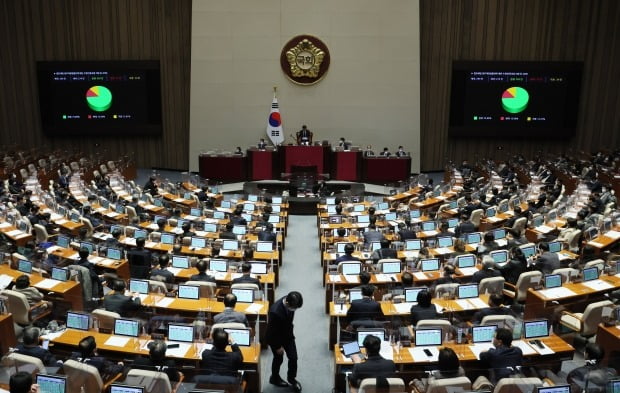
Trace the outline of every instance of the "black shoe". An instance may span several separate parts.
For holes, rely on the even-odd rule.
[[[298,381],[294,379],[290,379],[289,382],[288,382],[296,393],[300,393],[302,391],[302,387],[299,381]]]
[[[278,387],[288,387],[289,385],[289,384],[278,376],[277,377],[271,376],[269,380],[269,383]]]

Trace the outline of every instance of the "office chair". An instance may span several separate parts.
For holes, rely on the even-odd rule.
[[[74,392],[72,391],[78,392],[83,387],[86,392],[106,392],[110,384],[118,379],[122,376],[122,372],[117,374],[107,381],[102,380],[99,370],[93,366],[70,359],[63,362],[63,371],[67,378],[68,386],[67,391]]]
[[[527,290],[538,286],[542,277],[542,273],[538,271],[532,271],[528,272],[521,273],[515,285],[505,282],[504,285],[503,294],[513,299],[513,302],[518,303],[524,303],[527,295]]]
[[[426,392],[419,392],[420,393],[451,393],[460,390],[471,390],[471,382],[468,377],[463,376],[458,377],[438,379],[434,378],[429,378],[427,387],[426,388]],[[418,392],[417,389],[414,387],[414,391]]]
[[[579,271],[578,269],[572,268],[561,268],[553,270],[552,274],[560,274],[562,277],[562,284],[571,282],[571,279],[578,276],[580,272]]]
[[[171,384],[171,383],[166,372],[137,369],[132,367],[129,371],[124,382],[126,384],[144,386],[146,391],[150,393],[175,393],[183,380],[183,374],[179,373],[181,376],[180,381]]]
[[[495,393],[522,393],[531,392],[535,391],[535,388],[543,386],[543,382],[538,378],[504,378],[499,380],[493,391]]]
[[[597,302],[588,304],[583,313],[572,313],[567,311],[563,311],[560,321],[562,325],[578,333],[587,340],[590,337],[594,336],[596,333],[598,325],[602,322],[602,312],[605,307],[613,306],[613,302],[607,300]]]
[[[91,312],[93,318],[97,318],[99,324],[99,328],[108,330],[113,331],[115,320],[121,318],[120,314],[115,312],[104,310],[106,309],[96,309]]]
[[[36,373],[46,374],[46,369],[43,363],[40,359],[35,357],[22,354],[16,352],[12,352],[3,358],[1,363],[3,367],[7,370],[9,375],[12,375],[18,372],[23,371],[33,375],[38,374]]]
[[[28,326],[37,321],[51,314],[52,310],[47,307],[47,303],[43,301],[31,306],[29,304],[26,296],[18,291],[10,290],[3,290],[2,295],[6,296],[8,300],[7,305],[8,310],[13,316],[14,322],[23,327]]]
[[[517,320],[514,316],[508,315],[489,315],[482,318],[480,325],[484,326],[491,325],[496,325],[499,327],[507,328],[511,330],[516,326]]]
[[[359,386],[358,393],[406,393],[407,389],[404,380],[401,378],[366,378],[361,381]]]
[[[445,284],[440,284],[436,286],[434,291],[435,293],[435,297],[438,298],[446,296],[451,298],[454,297],[456,292],[459,285],[458,283],[447,283]]]
[[[200,298],[215,298],[217,290],[217,284],[212,282],[204,281],[197,281],[189,280],[184,284],[189,285],[193,285],[200,286]]]
[[[505,280],[502,276],[498,277],[494,277],[482,279],[479,284],[479,293],[482,294],[503,293],[502,292],[504,286]]]
[[[474,224],[476,228],[479,228],[480,226],[480,221],[482,217],[484,211],[481,209],[477,209],[473,210],[470,217],[470,221]]]

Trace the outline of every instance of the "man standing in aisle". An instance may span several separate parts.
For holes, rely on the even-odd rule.
[[[269,311],[267,328],[266,333],[266,340],[272,351],[273,355],[271,376],[269,382],[275,386],[282,387],[292,386],[295,392],[299,393],[302,389],[301,384],[296,380],[297,372],[297,358],[298,358],[293,328],[294,328],[293,321],[296,310],[302,307],[303,303],[302,294],[296,291],[292,291],[286,296],[276,301],[271,307]],[[286,353],[288,360],[287,382],[282,379],[279,374],[280,368],[283,362],[284,353]]]

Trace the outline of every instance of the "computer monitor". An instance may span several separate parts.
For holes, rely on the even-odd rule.
[[[401,272],[401,262],[399,261],[386,261],[381,263],[382,267],[382,273],[389,274],[396,274]]]
[[[509,210],[509,206],[507,202],[503,202],[505,203],[500,203],[498,207],[498,211],[502,213],[504,213],[508,211]]]
[[[417,297],[420,292],[429,289],[426,287],[415,287],[413,288],[405,288],[404,293],[405,298],[405,302],[410,303],[417,303]]]
[[[75,329],[84,331],[88,331],[90,327],[90,315],[86,314],[69,311],[67,313],[67,319],[66,324],[67,328]]]
[[[116,205],[115,212],[119,214],[124,214],[125,212],[125,206],[121,203],[117,203]]]
[[[327,197],[326,200],[326,204],[329,205],[335,205],[335,202],[336,198],[334,197]]]
[[[228,333],[229,337],[233,342],[239,346],[250,346],[251,342],[251,330],[248,328],[225,328],[224,330]]]
[[[175,235],[170,233],[162,233],[160,239],[162,244],[166,244],[170,245],[174,244],[175,240]]]
[[[282,204],[283,200],[284,199],[280,196],[272,196],[272,205],[277,205]]]
[[[239,242],[236,240],[230,240],[226,239],[228,240],[223,240],[222,247],[223,250],[230,251],[237,251],[239,248]]]
[[[202,209],[198,208],[191,208],[190,210],[190,214],[191,216],[200,217],[202,216]]]
[[[140,386],[133,386],[120,384],[112,383],[114,384],[110,384],[110,393],[145,393],[144,391],[144,387]]]
[[[554,386],[542,387],[537,387],[536,389],[536,393],[570,393],[570,385],[552,385]]]
[[[469,244],[476,244],[481,243],[482,239],[481,233],[477,232],[472,232],[474,233],[468,233],[466,237],[466,243]]]
[[[458,268],[465,268],[474,267],[476,263],[476,257],[472,254],[463,254],[455,257],[455,262]]]
[[[557,211],[558,210],[554,209],[550,211],[549,211],[547,215],[547,219],[548,221],[552,221],[556,220],[558,216]]]
[[[368,215],[361,215],[357,216],[357,223],[359,223],[366,224],[370,222],[370,216]]]
[[[29,274],[32,272],[32,268],[33,266],[32,262],[24,259],[18,259],[17,268],[17,270],[23,273]]]
[[[458,288],[457,295],[458,299],[461,299],[476,298],[479,296],[478,289],[478,284],[466,284],[462,285],[459,285]]]
[[[267,274],[267,263],[263,262],[250,262],[251,270],[251,274],[256,274],[258,275]]]
[[[346,262],[340,264],[342,274],[347,275],[359,275],[361,271],[361,263],[357,262],[347,263]]]
[[[416,251],[421,249],[422,247],[422,241],[419,239],[411,239],[405,241],[405,251]]]
[[[380,328],[358,328],[357,331],[357,341],[359,346],[363,348],[363,343],[366,336],[372,335],[379,338],[382,341],[386,341],[385,338],[385,330]]]
[[[188,256],[174,255],[172,257],[172,267],[176,268],[185,269],[186,269],[190,267],[190,263],[189,258]]]
[[[453,201],[449,201],[449,209],[457,209],[458,207],[458,202],[455,200],[451,200]]]
[[[217,224],[204,222],[204,229],[203,227],[204,232],[207,232],[212,233],[217,232]]]
[[[362,289],[350,289],[349,292],[349,302],[353,302],[354,300],[358,300],[363,298],[363,296],[361,290]]]
[[[606,392],[609,393],[620,393],[620,379],[612,379],[607,382]]]
[[[154,198],[153,203],[155,206],[159,207],[163,207],[163,202],[162,198]]]
[[[170,323],[169,322],[167,330],[167,339],[170,341],[193,342],[194,338],[194,326],[190,324]]]
[[[259,252],[272,252],[273,250],[273,242],[269,241],[257,241],[256,246],[256,251]]]
[[[442,344],[442,329],[415,329],[415,346],[438,346]]]
[[[526,259],[533,257],[536,253],[536,249],[535,245],[522,245],[524,246],[520,246],[520,248],[523,254]]]
[[[36,382],[39,386],[39,393],[67,393],[67,376],[55,375],[38,374],[36,377]]]
[[[374,242],[371,242],[370,245],[369,249],[373,252],[378,250],[381,249],[381,243],[378,241]]]
[[[485,213],[486,217],[494,217],[496,215],[496,211],[495,207],[491,207],[487,208]]]
[[[152,222],[156,224],[161,220],[167,221],[167,217],[162,215],[155,215]]]
[[[437,246],[441,248],[450,247],[454,246],[453,245],[453,238],[448,236],[444,236],[446,237],[438,237],[437,240]]]
[[[421,227],[422,231],[434,231],[436,228],[436,222],[434,221],[425,221],[421,223]]]
[[[331,215],[327,217],[330,224],[341,224],[342,222],[342,216],[340,215]]]
[[[242,303],[253,303],[254,301],[254,290],[252,289],[238,288],[232,288],[231,291],[237,298],[237,302]]]
[[[149,284],[148,280],[134,279],[130,279],[129,286],[130,293],[131,292],[133,292],[145,295],[149,293]]]
[[[355,204],[353,207],[353,211],[356,212],[361,212],[365,211],[365,206],[362,204]]]
[[[70,219],[72,222],[79,223],[80,221],[80,217],[79,213],[75,212],[74,212],[70,214]]]
[[[385,220],[388,221],[395,221],[397,219],[397,215],[396,212],[390,212],[385,214]]]
[[[544,223],[544,217],[542,216],[537,216],[533,218],[531,222],[532,227],[538,227],[543,225]]]
[[[417,210],[410,210],[409,213],[411,219],[416,219],[421,217],[421,211],[416,209]]]
[[[336,205],[327,205],[327,213],[330,214],[336,214],[337,210],[336,212]]]
[[[492,342],[494,337],[495,332],[497,328],[497,325],[487,325],[483,326],[476,326],[472,327],[472,340],[474,344],[479,343],[485,343]]]
[[[549,334],[549,329],[548,320],[537,320],[533,321],[525,321],[523,330],[525,339],[530,339],[542,337],[547,337]]]
[[[422,259],[421,262],[421,269],[423,272],[430,271],[434,271],[439,270],[440,266],[440,260],[437,258],[430,258],[428,259]]]
[[[121,335],[125,336],[138,337],[139,331],[139,321],[135,320],[125,319],[115,319],[114,328],[114,335]]]
[[[121,249],[117,248],[110,247],[109,249],[108,247],[106,254],[107,258],[115,260],[121,260],[123,255],[123,253]]]
[[[231,208],[231,202],[229,201],[224,200],[220,202],[222,203],[221,204],[220,207],[223,208]]]
[[[209,263],[209,270],[210,270],[218,272],[227,272],[228,270],[228,264],[227,260],[221,259],[211,259]]]
[[[448,225],[449,229],[452,229],[457,227],[459,222],[460,221],[456,218],[451,218],[449,219],[448,220]]]
[[[349,357],[352,355],[360,353],[360,347],[357,341],[351,341],[353,342],[342,343],[341,348],[342,353],[345,357]]]
[[[336,245],[336,252],[340,254],[341,254],[345,253],[345,246],[350,243],[344,242],[337,242]]]
[[[134,232],[134,236],[132,236],[136,239],[141,238],[145,238],[145,240],[148,236],[148,232],[146,230],[140,229],[136,229]]]
[[[558,274],[549,274],[544,276],[544,285],[546,289],[556,288],[557,287],[561,287],[562,285],[562,275]]]
[[[247,200],[250,202],[258,202],[258,195],[254,194],[249,194]]]
[[[188,220],[180,219],[178,219],[177,222],[177,228],[182,228],[185,223],[189,222]]]
[[[280,222],[280,216],[277,214],[270,214],[268,218],[268,223],[276,224]]]
[[[64,248],[68,248],[70,244],[70,238],[66,236],[60,235],[58,235],[56,241],[57,246],[60,247]]]
[[[88,250],[89,254],[91,254],[93,253],[95,249],[95,245],[93,243],[89,242],[81,242],[80,245],[80,249],[85,248]]]
[[[252,214],[248,213],[243,213],[242,212],[241,217],[244,219],[248,222],[249,222],[253,221]]]
[[[584,268],[583,271],[583,282],[595,280],[599,278],[599,273],[598,269],[595,265],[594,267]]]
[[[214,211],[213,214],[213,218],[219,220],[225,219],[225,213],[222,211]]]
[[[243,208],[244,211],[249,211],[251,212],[255,210],[255,204],[251,203],[244,203]]]
[[[387,202],[381,202],[377,204],[376,209],[377,210],[385,210],[389,209],[389,203]]]
[[[69,277],[69,270],[64,268],[52,267],[52,271],[51,278],[55,280],[62,281],[66,281]]]
[[[506,237],[506,230],[502,228],[503,229],[495,229],[493,232],[494,239],[495,241],[505,239]]]
[[[199,249],[206,248],[207,240],[206,238],[202,237],[191,236],[191,240],[190,247],[193,249]]]
[[[234,225],[233,228],[232,232],[236,235],[245,235],[247,230],[246,226],[242,225]]]
[[[503,264],[507,262],[509,257],[509,252],[506,250],[494,250],[496,251],[492,251],[488,254],[493,258],[493,261],[497,264]]]
[[[197,300],[200,298],[200,286],[196,285],[189,285],[179,284],[178,287],[178,298],[182,299],[186,299]]]

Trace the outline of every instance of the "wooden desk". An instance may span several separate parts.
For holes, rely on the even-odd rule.
[[[116,260],[90,255],[87,259],[99,268],[115,272],[118,276],[124,279],[130,279],[130,274],[129,264],[126,259],[120,260]],[[78,252],[72,249],[63,248],[58,246],[53,246],[47,249],[48,254],[56,256],[61,259],[73,261],[77,260],[77,256]]]
[[[360,180],[362,151],[334,151],[332,157],[332,178],[337,180],[356,181]]]
[[[31,285],[44,292],[45,293],[54,291],[52,292],[62,295],[64,301],[71,304],[72,310],[79,311],[83,310],[83,299],[82,288],[79,282],[71,280],[63,282],[44,278],[42,276],[34,274],[29,274]],[[14,280],[25,273],[12,269],[7,265],[0,265],[0,274],[10,275]],[[56,284],[51,288],[43,285],[43,280],[47,280],[44,282],[56,281]]]
[[[9,348],[13,348],[17,346],[17,341],[15,333],[14,324],[13,318],[11,313],[6,314],[0,314],[0,356],[4,356],[9,352]]]
[[[606,234],[599,234],[596,238],[592,240],[587,242],[587,245],[594,246],[597,250],[601,251],[609,248],[616,244],[620,239],[620,237],[618,233],[620,228],[613,228],[616,230],[611,231]]]
[[[414,187],[416,188],[411,188],[408,190],[398,194],[384,197],[384,201],[390,202],[391,206],[395,202],[402,203],[406,203],[412,198],[418,196],[422,189],[418,186]]]
[[[605,349],[605,355],[602,362],[603,365],[608,365],[611,358],[611,353],[620,351],[620,325],[606,326],[603,324],[599,324],[598,327],[596,337],[596,342],[600,347]],[[617,356],[618,354],[614,354]]]
[[[34,236],[31,234],[26,232],[22,232],[11,224],[7,222],[0,223],[0,232],[10,239],[9,240],[14,243],[16,246],[21,247],[25,245],[29,241],[33,240]]]
[[[199,157],[199,171],[200,177],[211,180],[228,182],[243,181],[247,180],[247,175],[246,171],[247,163],[246,164],[247,159],[245,156],[237,155],[213,155],[201,154]]]
[[[375,183],[394,182],[408,180],[410,173],[411,161],[410,157],[401,158],[393,157],[386,158],[382,157],[369,157],[363,159],[363,168],[362,177],[366,182]]]
[[[291,173],[294,166],[310,167],[312,166],[316,167],[316,175],[330,172],[329,171],[329,156],[330,146],[303,146],[285,145],[280,148],[282,163],[281,167],[284,172]]]
[[[267,180],[279,178],[280,169],[279,165],[278,152],[273,150],[261,150],[254,148],[247,149],[248,173],[249,180]]]

